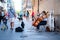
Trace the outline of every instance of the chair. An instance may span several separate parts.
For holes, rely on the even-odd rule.
[[[37,29],[40,29],[42,31],[46,31],[46,29],[47,21],[42,21],[38,24]]]

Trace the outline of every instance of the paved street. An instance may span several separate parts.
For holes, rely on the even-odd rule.
[[[9,26],[8,30],[2,31],[0,29],[0,40],[60,40],[60,33],[56,32],[40,32],[35,29],[31,24],[32,23],[30,17],[29,20],[27,20],[24,18],[25,27],[23,32],[15,32],[15,28],[19,26],[20,26],[21,23],[17,20],[19,19],[15,19],[15,21],[14,30],[12,30],[14,31],[10,30],[9,20],[8,23],[8,28]],[[1,24],[0,27],[1,29]]]

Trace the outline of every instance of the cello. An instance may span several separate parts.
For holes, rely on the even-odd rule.
[[[42,16],[36,19],[32,24],[32,26],[37,27],[37,26],[43,19],[47,17],[47,15],[43,15],[45,16]]]

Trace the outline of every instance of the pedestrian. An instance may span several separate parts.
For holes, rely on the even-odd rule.
[[[25,14],[24,12],[24,16],[25,18]]]
[[[27,17],[29,17],[29,11],[27,11]]]
[[[8,30],[7,21],[5,14],[3,18],[3,23],[7,28]]]
[[[8,17],[8,12],[7,14],[6,10],[3,10],[4,15],[3,18],[3,23],[7,28],[8,29],[7,23]]]
[[[16,18],[15,11],[11,6],[9,10],[8,8],[8,12],[10,23],[11,28],[9,28],[13,30],[14,25],[14,21],[15,19],[13,18]]]
[[[32,21],[34,21],[34,12],[32,10]]]
[[[25,25],[22,19],[21,26],[24,30],[24,28]]]
[[[2,17],[2,13],[0,9],[0,25],[1,23]]]
[[[4,15],[3,11],[3,7],[0,6],[0,23],[1,25],[1,20],[2,20]]]
[[[23,18],[23,12],[21,11],[19,15],[20,16],[20,20],[24,19]]]

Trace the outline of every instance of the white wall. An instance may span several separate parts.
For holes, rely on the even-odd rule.
[[[54,19],[52,20],[51,11],[54,11],[54,0],[42,0],[42,1],[40,1],[40,5],[39,5],[39,12],[41,13],[42,11],[48,11],[50,15],[50,16],[48,17],[48,26],[50,27],[50,30],[54,30]],[[52,22],[53,21],[53,23]],[[54,13],[53,13],[54,14]],[[52,21],[51,20],[52,20]],[[52,24],[53,24],[53,25]]]
[[[58,13],[60,16],[60,0],[55,0],[54,3],[54,8],[56,16]]]
[[[49,11],[53,9],[54,9],[54,1],[52,0],[43,0],[41,1],[40,2],[40,9],[39,7],[40,10],[38,11],[42,12],[44,10]]]
[[[55,0],[54,3],[54,10],[55,16],[56,26],[60,27],[60,0]]]

